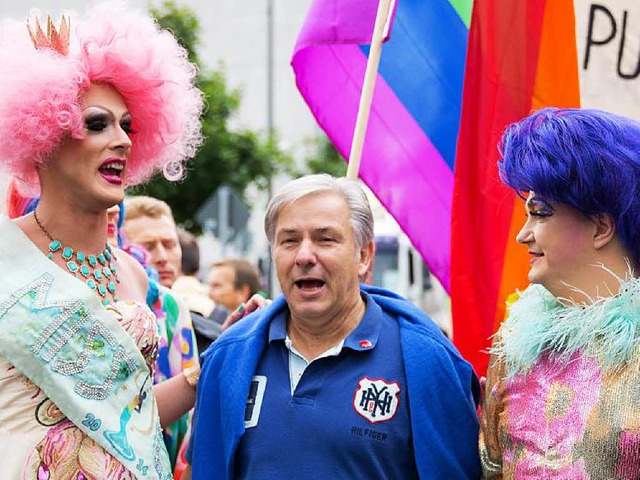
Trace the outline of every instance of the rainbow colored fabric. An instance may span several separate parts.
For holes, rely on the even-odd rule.
[[[425,259],[430,269],[448,289],[450,274],[450,223],[454,182],[453,173],[457,134],[460,117],[464,66],[468,29],[464,19],[469,12],[455,9],[449,1],[402,0],[397,4],[391,37],[384,45],[361,163],[360,176],[395,218]],[[310,8],[306,22],[298,38],[292,60],[298,87],[320,125],[343,157],[348,158],[367,59],[367,44],[371,40],[377,2],[356,0],[315,0]],[[446,37],[446,49],[441,40]]]
[[[579,96],[573,4],[572,0],[504,0],[474,3],[470,0],[398,0],[390,39],[384,44],[359,175],[399,223],[436,277],[452,295],[454,342],[481,375],[487,370],[489,338],[503,318],[505,298],[517,288],[526,287],[527,252],[513,241],[522,219],[522,209],[516,196],[502,185],[498,178],[496,145],[505,126],[527,115],[531,109],[546,105],[579,106]],[[298,88],[319,124],[342,155],[348,159],[377,4],[370,0],[313,0],[294,50],[292,62]]]
[[[580,100],[573,0],[501,0],[496,2],[475,2],[469,37],[461,122],[458,141],[451,232],[451,273],[453,281],[451,289],[454,339],[463,356],[473,364],[479,374],[483,375],[488,365],[487,349],[490,345],[490,338],[504,318],[507,298],[517,289],[523,290],[528,284],[526,275],[530,266],[527,248],[515,243],[515,238],[524,221],[524,207],[522,200],[500,182],[496,164],[499,157],[497,145],[505,126],[544,106],[580,106]]]

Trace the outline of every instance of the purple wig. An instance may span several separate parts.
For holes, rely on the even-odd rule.
[[[533,191],[545,199],[566,204],[587,215],[606,213],[613,217],[618,235],[633,258],[629,259],[635,268],[640,266],[640,131],[640,124],[636,121],[599,110],[545,108],[508,127],[503,136],[499,147],[502,158],[498,163],[501,179],[521,196],[526,192]]]
[[[161,30],[149,15],[128,8],[124,2],[114,1],[97,5],[90,9],[85,19],[72,16],[68,55],[62,55],[48,49],[35,49],[29,35],[26,21],[4,20],[0,26],[0,63],[2,70],[0,77],[0,166],[15,176],[21,193],[35,197],[40,191],[36,168],[50,159],[52,153],[70,136],[81,139],[84,135],[80,104],[81,95],[94,83],[110,84],[121,94],[132,117],[133,138],[125,182],[127,186],[138,184],[149,178],[155,171],[162,170],[168,179],[178,179],[182,174],[184,161],[192,157],[201,141],[199,116],[202,108],[202,94],[193,84],[197,68],[187,60],[187,53],[169,32]]]

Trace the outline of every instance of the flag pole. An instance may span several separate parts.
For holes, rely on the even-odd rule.
[[[365,74],[354,131],[350,153],[348,167],[346,177],[352,179],[357,179],[359,171],[360,163],[370,110],[373,93],[381,54],[382,42],[387,32],[390,21],[392,11],[392,7],[394,0],[379,0],[369,56],[367,62]]]

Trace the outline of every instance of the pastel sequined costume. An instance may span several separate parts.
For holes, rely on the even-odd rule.
[[[68,420],[53,402],[34,384],[13,367],[6,359],[0,356],[0,425],[4,425],[0,433],[0,449],[2,456],[0,463],[1,478],[11,479],[119,479],[132,479],[137,478],[112,456]],[[137,343],[151,369],[157,352],[157,336],[154,317],[146,306],[141,304],[118,302],[111,310]]]
[[[496,337],[489,368],[481,426],[480,448],[484,478],[529,479],[640,479],[640,281],[635,279],[624,284],[620,295],[600,299],[586,307],[564,306],[540,285],[531,285],[511,308],[509,318],[501,327]]]
[[[0,278],[0,478],[31,480],[72,480],[171,479],[169,460],[163,440],[151,384],[153,365],[158,353],[158,335],[155,317],[146,304],[121,301],[104,308],[98,296],[81,280],[71,276],[52,262],[6,217],[0,216],[0,265],[8,265],[11,258],[12,270]]]

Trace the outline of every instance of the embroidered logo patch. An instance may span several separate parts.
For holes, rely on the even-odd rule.
[[[356,412],[373,424],[386,421],[392,419],[396,413],[399,403],[399,396],[400,388],[397,382],[392,382],[388,383],[381,379],[374,380],[364,377],[358,383],[358,388],[354,395],[353,405]]]
[[[259,375],[253,377],[250,388],[245,408],[245,413],[244,420],[245,428],[255,427],[258,423],[259,418],[267,382],[267,377]]]

